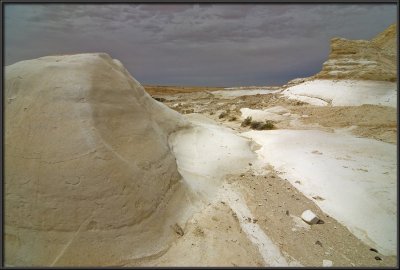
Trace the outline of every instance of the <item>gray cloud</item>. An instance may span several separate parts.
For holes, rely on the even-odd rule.
[[[5,62],[7,66],[17,61],[53,54],[103,51],[122,61],[131,73],[142,83],[167,84],[230,85],[281,84],[295,77],[309,76],[318,71],[329,53],[329,40],[336,36],[354,39],[370,39],[396,21],[396,12],[395,5],[383,4],[343,4],[303,5],[285,4],[242,5],[188,4],[84,4],[79,5],[41,4],[6,4],[4,25],[5,35]]]

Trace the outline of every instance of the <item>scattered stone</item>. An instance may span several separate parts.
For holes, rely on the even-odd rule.
[[[368,250],[378,253],[378,252],[375,248],[371,248]]]
[[[319,220],[319,219],[311,210],[307,210],[302,213],[301,217],[306,223],[311,224],[309,225],[316,224]]]
[[[219,115],[219,119],[224,118],[229,114],[225,111],[224,111]]]
[[[251,165],[252,167],[252,163],[248,163],[250,167]]]
[[[325,200],[325,199],[319,196],[313,196],[312,198],[316,200],[322,201]]]
[[[251,222],[251,218],[249,216],[247,219],[248,222]]]
[[[317,151],[319,150],[315,150],[310,153],[321,155],[324,153]]]
[[[314,243],[317,245],[321,246],[322,248],[322,243],[318,240]]]
[[[235,116],[231,116],[228,121],[233,121],[237,120],[237,117]]]
[[[379,256],[375,256],[375,260],[382,260]]]
[[[286,215],[289,216],[289,212],[290,211],[286,210]]]
[[[302,183],[299,181],[295,181],[295,183],[300,184]]]
[[[273,174],[271,177],[272,178],[276,178]]]
[[[205,233],[204,232],[200,227],[196,226],[195,230],[193,232],[194,235],[200,237],[204,237]]]
[[[329,260],[323,260],[323,267],[329,267],[333,266],[333,262]]]
[[[183,236],[184,234],[184,232],[182,228],[179,224],[175,223],[173,227],[172,227],[173,229],[178,235]]]
[[[157,97],[153,97],[154,99],[160,102],[164,102],[167,100],[165,98]]]
[[[259,219],[253,219],[253,223],[256,223],[258,220]]]

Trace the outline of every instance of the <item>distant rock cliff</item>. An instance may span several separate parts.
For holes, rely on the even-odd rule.
[[[384,31],[371,40],[349,40],[342,38],[333,38],[331,41],[331,51],[328,60],[324,63],[321,71],[309,79],[360,79],[365,80],[388,81],[394,82],[397,80],[396,61],[396,24],[393,24]]]

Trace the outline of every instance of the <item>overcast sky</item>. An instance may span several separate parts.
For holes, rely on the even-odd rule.
[[[4,28],[5,64],[9,65],[18,61],[54,54],[92,52],[105,52],[120,60],[135,78],[143,84],[231,86],[240,85],[280,85],[294,78],[313,75],[321,69],[322,63],[328,58],[330,38],[337,36],[352,39],[370,39],[396,21],[396,4],[260,4],[224,5],[196,4],[127,4],[123,5],[109,4],[64,5],[54,4],[5,4],[4,17]]]

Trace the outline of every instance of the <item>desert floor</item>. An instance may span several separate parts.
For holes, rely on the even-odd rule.
[[[226,174],[215,187],[216,191],[204,201],[204,206],[185,224],[179,224],[170,230],[176,232],[176,238],[172,245],[158,254],[143,258],[132,259],[121,264],[127,266],[271,266],[368,266],[372,267],[395,266],[397,258],[388,251],[384,252],[378,248],[376,242],[388,240],[378,232],[372,242],[365,230],[375,231],[387,219],[395,221],[396,214],[389,211],[388,215],[373,213],[365,217],[362,213],[367,207],[371,213],[380,199],[396,194],[387,194],[391,186],[384,181],[388,174],[395,179],[397,133],[396,122],[396,108],[377,105],[345,106],[316,106],[284,97],[277,87],[267,90],[247,89],[237,89],[235,95],[220,88],[184,87],[169,87],[164,93],[161,86],[144,86],[150,95],[169,107],[187,116],[195,124],[223,129],[242,138],[252,139],[252,150],[259,156],[239,172],[234,170]],[[275,128],[271,130],[256,131],[240,126],[248,109],[268,111],[263,115],[275,120]],[[183,176],[189,171],[187,178],[193,176],[190,166],[202,166],[202,155],[211,155],[207,158],[214,158],[212,148],[225,147],[229,149],[229,142],[226,147],[222,142],[202,151],[199,147],[191,158],[192,165],[178,153],[185,149],[176,149]],[[389,172],[381,171],[384,184],[371,194],[345,192],[346,189],[370,190],[370,180],[365,183],[351,182],[354,177],[367,177],[388,164]],[[318,224],[308,225],[300,217],[303,211],[311,209],[323,221]],[[184,134],[177,139],[200,144],[205,137],[188,138],[193,135]],[[357,213],[342,211],[345,207],[352,209],[353,197],[366,205],[355,207]],[[311,169],[312,175],[333,182],[327,185],[314,182],[308,178]],[[382,148],[388,149],[376,159],[374,150]],[[346,180],[335,182],[334,173]],[[364,231],[357,225],[370,223]],[[216,163],[225,156],[215,155]],[[306,169],[301,161],[312,164]],[[333,143],[332,148],[325,146],[324,139],[328,144]],[[336,150],[335,144],[342,145],[342,149]],[[378,224],[368,220],[377,218]],[[226,167],[226,172],[236,164]],[[257,112],[253,112],[253,119],[257,117]],[[296,145],[302,145],[296,153]],[[386,194],[379,197],[378,192]],[[214,139],[208,137],[208,143]],[[352,144],[358,149],[352,150]]]

